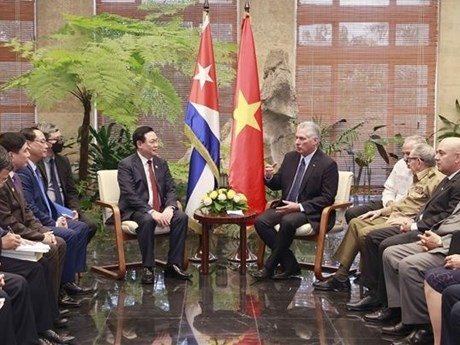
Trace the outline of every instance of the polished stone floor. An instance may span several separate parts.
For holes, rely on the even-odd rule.
[[[390,339],[382,339],[379,328],[368,324],[362,320],[363,313],[351,313],[346,310],[345,305],[350,299],[358,299],[360,295],[359,285],[353,283],[351,293],[314,293],[312,287],[314,278],[311,272],[303,270],[301,279],[282,281],[266,281],[258,282],[249,276],[240,276],[237,265],[226,259],[236,247],[236,229],[222,229],[213,236],[211,248],[219,259],[212,264],[208,276],[200,275],[198,264],[190,264],[188,271],[193,273],[193,280],[188,283],[164,278],[161,266],[156,268],[154,285],[147,286],[140,284],[140,273],[131,269],[123,281],[114,281],[92,272],[82,274],[81,286],[97,285],[98,291],[96,295],[84,299],[82,308],[71,310],[70,325],[63,331],[76,336],[75,344],[165,344],[213,344],[217,345],[244,344],[322,344],[388,344]],[[99,236],[90,245],[88,251],[88,265],[113,261],[114,255],[114,243],[109,236]],[[293,243],[296,256],[305,259],[312,255],[315,249],[304,244]],[[328,258],[342,235],[333,235],[329,239],[326,250]],[[191,256],[196,250],[199,236],[193,235],[188,238],[188,246]],[[128,257],[138,259],[137,242],[127,244]],[[167,240],[156,243],[159,256],[167,251]],[[249,247],[255,252],[256,237],[253,233],[249,238]],[[249,269],[255,268],[251,263]]]

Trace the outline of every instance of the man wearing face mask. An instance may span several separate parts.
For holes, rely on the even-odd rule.
[[[36,126],[44,135],[50,145],[48,145],[47,157],[42,160],[37,164],[45,180],[47,188],[47,193],[50,199],[54,202],[73,210],[75,215],[73,219],[78,220],[87,224],[89,228],[88,243],[97,231],[97,224],[92,220],[85,216],[80,206],[79,195],[73,176],[71,165],[69,159],[65,156],[60,154],[64,146],[64,141],[60,130],[53,123],[41,123]]]

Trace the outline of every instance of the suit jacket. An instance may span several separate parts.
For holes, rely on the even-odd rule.
[[[451,215],[460,201],[460,173],[459,171],[446,186],[444,180],[440,183],[420,212],[416,219],[417,226],[418,230],[423,232],[432,228],[441,223],[445,219]]]
[[[73,176],[71,165],[68,157],[57,154],[53,157],[55,158],[55,163],[58,174],[58,178],[62,189],[62,193],[64,198],[64,206],[73,210],[77,210],[80,214],[81,210],[79,196],[78,190],[77,190]],[[46,170],[44,160],[41,161],[36,164],[39,168],[45,181],[45,189],[47,188],[49,181]]]
[[[149,199],[149,195],[147,179],[141,159],[136,152],[121,161],[118,166],[118,182],[120,189],[119,205],[122,219],[125,220],[130,219],[134,212],[148,212],[153,209],[148,203]],[[163,209],[168,206],[176,207],[177,203],[176,186],[171,174],[167,162],[155,155],[152,159],[160,195],[161,207]]]
[[[322,210],[334,202],[338,186],[338,172],[337,163],[327,155],[318,149],[313,156],[304,175],[299,191],[298,202],[301,203],[308,220],[314,230],[318,232]],[[276,174],[274,174],[271,180],[264,182],[271,190],[282,190],[282,200],[285,200],[294,180],[301,155],[295,151],[286,153],[280,168]],[[335,213],[330,217],[328,227],[331,229],[335,222]],[[279,203],[271,206],[277,207]]]
[[[57,211],[53,203],[45,192],[45,198],[42,193],[41,188],[35,176],[31,165],[25,167],[17,170],[16,173],[20,176],[25,199],[28,207],[43,225],[51,227],[55,227],[58,216]],[[51,209],[51,216],[50,214],[45,199],[46,197]]]
[[[27,207],[22,192],[14,187],[13,181],[9,177],[4,187],[0,189],[0,226],[4,229],[11,228],[15,234],[17,234],[26,239],[37,241],[42,241],[44,237],[43,233],[50,231],[50,229],[42,225],[42,223],[34,216],[32,211]]]

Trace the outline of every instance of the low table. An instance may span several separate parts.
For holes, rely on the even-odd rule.
[[[257,213],[252,212],[244,212],[243,215],[212,214],[204,214],[199,211],[194,213],[194,218],[202,224],[201,245],[202,256],[201,267],[201,274],[209,274],[209,232],[212,228],[213,225],[232,224],[240,225],[240,256],[241,260],[240,265],[240,274],[244,275],[246,272],[246,264],[247,238],[246,229],[248,222],[254,219]]]

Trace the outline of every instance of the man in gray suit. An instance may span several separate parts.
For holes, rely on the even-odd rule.
[[[389,308],[401,308],[401,322],[394,326],[381,328],[383,333],[394,335],[401,335],[411,333],[401,342],[397,342],[393,344],[428,344],[433,342],[433,335],[429,326],[429,317],[424,292],[424,282],[425,272],[434,267],[442,266],[445,258],[448,254],[452,233],[460,228],[460,202],[450,216],[434,225],[431,229],[419,235],[419,241],[415,242],[388,247],[383,253],[383,267]],[[443,158],[445,145],[440,145],[437,151],[438,165],[449,164],[452,172],[447,178],[452,179],[460,172],[460,139],[450,140],[453,156],[447,160]]]
[[[185,213],[177,209],[177,196],[175,190],[175,184],[166,161],[157,156],[159,145],[158,137],[151,127],[143,126],[136,129],[133,134],[132,139],[137,152],[127,157],[120,162],[118,168],[118,182],[120,189],[119,204],[122,220],[133,220],[139,225],[136,231],[143,264],[142,284],[153,284],[154,250],[154,232],[157,227],[170,227],[170,236],[167,266],[165,270],[165,277],[187,280],[192,276],[181,270],[183,258],[188,219]]]
[[[418,242],[393,246],[386,249],[383,255],[383,261],[385,280],[388,298],[388,307],[393,308],[401,308],[402,323],[398,326],[413,331],[407,338],[396,344],[413,344],[415,339],[421,340],[425,337],[427,343],[433,342],[432,334],[429,328],[429,317],[424,292],[424,282],[425,272],[432,268],[442,266],[448,253],[451,239],[453,232],[460,229],[460,202],[452,214],[442,222],[438,229],[430,230],[419,236],[420,240]],[[384,327],[383,332],[391,334],[392,327]]]

